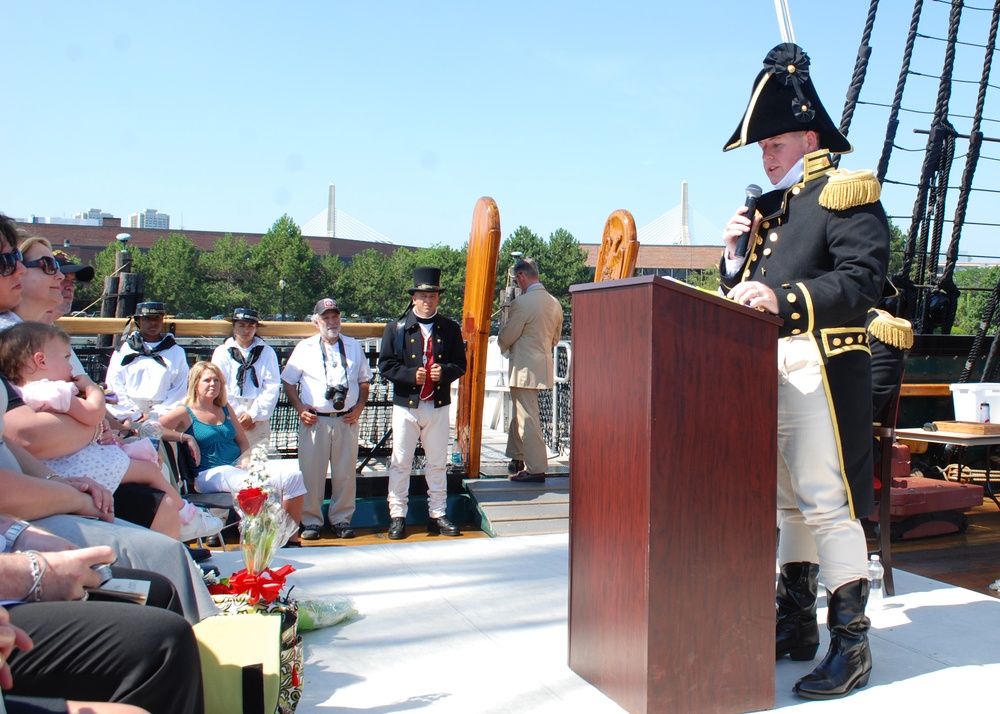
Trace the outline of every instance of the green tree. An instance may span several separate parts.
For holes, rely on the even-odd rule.
[[[546,253],[546,263],[539,266],[546,289],[561,302],[568,321],[571,310],[570,285],[592,281],[586,263],[587,253],[569,231],[559,228],[550,235]]]
[[[257,245],[252,248],[250,261],[253,278],[250,289],[253,302],[262,315],[273,315],[279,312],[283,301],[285,314],[301,317],[310,312],[316,300],[322,297],[315,294],[317,280],[320,273],[318,260],[294,220],[285,214],[274,223]],[[281,279],[286,282],[283,290],[278,287]]]
[[[159,240],[145,253],[133,252],[133,271],[143,274],[143,295],[145,300],[164,302],[168,312],[175,314],[182,313],[200,314],[204,307],[204,292],[205,280],[200,269],[198,252],[192,241],[182,234],[172,234],[166,239]]]
[[[961,288],[952,334],[975,334],[978,330],[981,321],[984,317],[993,290],[1000,278],[1000,265],[990,267],[959,269],[954,274],[955,284]],[[1000,319],[1000,314],[995,314],[987,333],[992,335],[997,333],[997,324]]]
[[[369,322],[381,322],[392,318],[399,314],[405,306],[405,287],[413,283],[411,278],[403,282],[399,271],[385,255],[374,249],[368,249],[354,256],[349,266],[343,292],[342,306],[348,314],[355,314]],[[401,248],[394,252],[402,251],[409,252]]]
[[[230,314],[235,307],[257,307],[252,303],[251,286],[253,274],[251,268],[251,249],[245,237],[241,236],[236,238],[228,233],[215,241],[211,252],[200,255],[200,263],[205,280],[205,291],[204,295],[206,312],[210,314]]]
[[[348,271],[348,264],[337,256],[325,255],[318,258],[318,278],[312,294],[318,296],[329,296],[339,300],[344,293]]]

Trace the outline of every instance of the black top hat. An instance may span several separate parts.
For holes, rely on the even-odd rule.
[[[91,282],[96,274],[94,268],[88,265],[73,262],[67,254],[60,250],[56,250],[53,254],[60,268],[61,274],[75,274],[78,281],[85,282]]]
[[[164,316],[166,315],[164,303],[160,302],[143,302],[137,304],[135,313],[133,317]]]
[[[853,150],[851,144],[832,121],[823,106],[810,79],[810,61],[803,49],[792,43],[782,43],[773,48],[764,59],[764,68],[756,78],[750,100],[740,125],[724,147],[726,151],[786,133],[801,131],[814,131],[818,133],[821,148],[833,153],[848,153]]]
[[[260,320],[258,311],[244,307],[234,308],[233,316],[230,321],[245,321],[259,323]]]
[[[428,292],[435,292],[440,293],[446,290],[440,286],[440,278],[441,272],[440,268],[432,267],[418,267],[413,270],[413,277],[414,283],[413,287],[407,289],[412,296],[416,291]]]

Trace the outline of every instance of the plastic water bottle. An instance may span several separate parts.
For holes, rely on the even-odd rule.
[[[154,448],[159,449],[160,441],[162,439],[163,427],[157,420],[150,418],[145,421],[140,423],[138,428],[137,433],[140,438],[149,438],[153,444]]]
[[[883,602],[883,589],[884,567],[881,562],[879,554],[873,554],[868,564],[868,578],[870,582],[870,591],[866,610],[870,613],[878,612],[882,610]]]
[[[462,466],[462,456],[457,443],[457,439],[453,439],[451,443],[451,447],[450,449],[451,453],[450,458],[451,463],[455,466]]]

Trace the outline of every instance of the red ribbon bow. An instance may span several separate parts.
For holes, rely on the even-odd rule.
[[[273,602],[279,595],[285,584],[286,577],[295,570],[292,566],[287,564],[276,570],[268,569],[256,576],[252,575],[245,569],[240,571],[232,576],[228,582],[232,592],[236,594],[248,593],[249,604],[255,604],[262,599],[268,602]]]

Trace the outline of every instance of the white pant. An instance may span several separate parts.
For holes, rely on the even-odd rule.
[[[358,423],[351,425],[345,424],[342,417],[329,417],[319,416],[317,424],[309,426],[299,423],[299,465],[304,478],[307,491],[304,501],[302,525],[323,526],[323,518],[321,509],[325,494],[326,474],[329,466],[332,488],[328,519],[331,524],[350,523],[355,510],[357,458],[360,427]]]
[[[240,490],[248,486],[249,472],[234,466],[220,466],[208,469],[198,474],[195,480],[195,488],[200,493],[220,493],[229,492],[235,496]],[[267,486],[277,494],[280,500],[294,498],[306,494],[302,472],[298,470],[289,471],[278,469],[272,469],[269,464],[267,469],[268,473]]]
[[[432,400],[423,400],[416,409],[394,405],[392,414],[393,450],[390,464],[388,501],[391,517],[406,517],[411,467],[418,437],[424,449],[426,460],[425,476],[428,488],[428,510],[431,518],[442,518],[446,512],[447,488],[447,448],[449,433],[449,411],[447,407],[435,408]]]
[[[777,499],[780,532],[778,564],[793,562],[819,562],[821,578],[828,589],[834,591],[843,584],[867,577],[867,547],[862,525],[851,517],[846,483],[842,473],[833,420],[822,377],[821,357],[811,336],[799,336],[778,341],[778,444]]]

